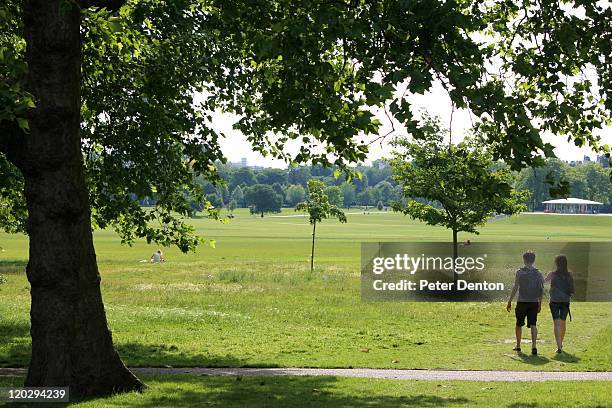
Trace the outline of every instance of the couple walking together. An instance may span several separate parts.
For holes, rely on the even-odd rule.
[[[510,313],[513,298],[518,293],[518,297],[515,309],[516,321],[515,333],[516,337],[516,345],[513,350],[521,352],[522,327],[527,319],[527,327],[531,329],[532,349],[532,355],[537,355],[537,319],[541,306],[545,283],[550,283],[550,297],[549,306],[554,326],[554,332],[557,348],[556,353],[562,353],[564,339],[566,328],[566,319],[569,313],[571,321],[570,306],[570,299],[575,290],[573,278],[567,267],[567,259],[565,255],[558,255],[554,261],[554,270],[544,278],[540,271],[534,266],[536,257],[534,253],[529,251],[523,254],[524,266],[516,272],[515,282],[506,309]]]

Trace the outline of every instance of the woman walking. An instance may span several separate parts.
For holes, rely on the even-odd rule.
[[[554,259],[555,270],[549,273],[544,282],[550,282],[550,308],[554,325],[554,333],[557,346],[556,353],[562,353],[563,343],[566,330],[566,319],[569,313],[571,321],[570,304],[570,299],[575,290],[573,278],[567,267],[567,257],[564,255],[559,255]]]

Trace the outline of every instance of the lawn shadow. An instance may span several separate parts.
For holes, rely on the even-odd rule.
[[[376,406],[387,407],[451,407],[458,404],[465,405],[471,401],[462,397],[443,397],[432,394],[412,394],[408,390],[405,395],[376,395],[363,391],[353,384],[339,383],[338,378],[325,376],[319,377],[293,377],[281,376],[263,377],[253,376],[235,377],[204,376],[198,377],[157,376],[144,379],[150,388],[137,398],[127,398],[120,401],[122,407],[171,407],[175,408],[201,406],[214,407],[306,407],[355,408]]]
[[[229,353],[225,355],[215,355],[204,352],[200,353],[194,353],[190,351],[187,353],[180,350],[179,346],[161,343],[159,344],[142,344],[133,342],[116,344],[116,347],[122,359],[131,367],[145,366],[148,367],[220,367],[268,367],[273,368],[279,365],[261,362],[252,362],[248,363],[244,360],[239,359]]]
[[[555,355],[553,359],[564,363],[578,363],[580,360],[580,358],[576,356],[566,352],[563,352],[559,354],[555,354]]]
[[[27,263],[27,261],[0,261],[0,274],[25,274]]]
[[[517,357],[519,358],[514,357],[510,357],[514,360],[519,360],[524,363],[534,365],[542,365],[550,363],[550,359],[546,357],[540,355],[536,355],[526,354],[521,351],[522,352],[517,352]]]
[[[30,327],[29,323],[0,321],[0,367],[25,367],[29,362],[31,350],[30,333]]]

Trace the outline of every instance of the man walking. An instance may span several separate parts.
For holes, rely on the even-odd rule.
[[[544,280],[542,275],[539,270],[534,267],[535,259],[535,253],[529,251],[523,254],[523,258],[524,266],[516,272],[515,281],[506,309],[510,312],[512,305],[512,301],[518,290],[518,297],[515,310],[516,320],[515,335],[516,333],[516,345],[513,350],[521,352],[522,328],[527,318],[527,327],[531,329],[532,349],[532,355],[537,355],[537,348],[536,344],[537,336],[537,315],[541,309],[541,304]]]

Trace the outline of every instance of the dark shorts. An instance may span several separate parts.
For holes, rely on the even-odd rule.
[[[566,320],[567,317],[570,309],[570,307],[569,303],[561,302],[551,302],[549,305],[551,312],[553,320]]]
[[[534,327],[537,323],[537,318],[539,302],[517,302],[515,310],[516,320],[516,325],[521,327],[525,325],[525,318],[527,318],[527,327],[529,328],[533,325]]]

